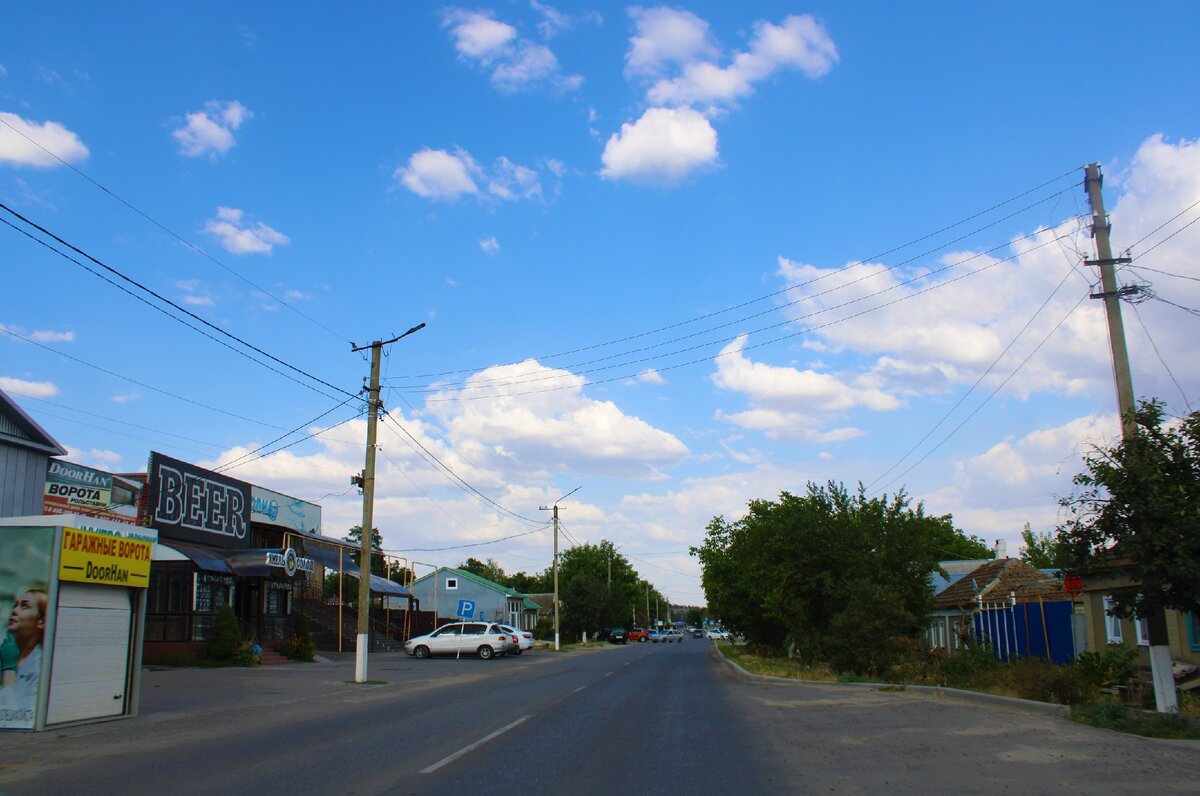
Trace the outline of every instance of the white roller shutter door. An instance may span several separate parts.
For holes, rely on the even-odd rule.
[[[121,715],[125,712],[130,647],[132,610],[129,590],[124,588],[60,582],[47,717],[47,725],[93,718]]]

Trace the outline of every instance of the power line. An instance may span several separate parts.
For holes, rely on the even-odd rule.
[[[969,414],[953,429],[919,459],[899,474],[883,485],[877,492],[881,492],[893,483],[901,478],[921,464],[973,418],[1030,360],[1057,331],[1076,309],[1089,297],[1086,293],[1063,317],[1013,371]]]
[[[1070,277],[1072,273],[1077,273],[1072,264],[1071,268],[1017,333],[976,380],[926,433],[903,455],[895,463],[866,486],[867,491],[898,467],[922,445],[963,403],[992,371],[1029,328]]]
[[[0,208],[57,242],[132,285],[216,332],[309,379],[348,396],[353,394],[268,353],[262,349],[208,321],[124,274],[82,250],[0,202]],[[98,276],[94,271],[73,258],[23,231],[6,221],[6,224],[59,255]]]
[[[360,411],[327,428],[311,433],[267,453],[256,456],[252,459],[232,465],[227,465],[216,470],[216,473],[223,469],[235,469],[267,456],[275,454],[299,444],[305,441],[318,437],[355,419],[361,416],[364,412]]]
[[[184,238],[75,166],[62,158],[57,154],[9,123],[0,116],[0,122],[94,186],[148,221],[196,253],[212,262],[257,290],[319,327],[342,340],[349,342],[349,340],[287,302],[210,255],[199,246]]]
[[[1139,260],[1139,264],[1136,266],[1137,270],[1152,272],[1176,278],[1200,282],[1200,278],[1165,271],[1141,265]],[[1134,270],[1131,266],[1129,270],[1133,271]]]
[[[684,573],[664,567],[642,559],[640,557],[628,554],[630,558],[633,558],[640,561],[644,564],[671,574],[697,579],[702,578],[700,576],[689,573]]]
[[[1137,241],[1126,248],[1127,253],[1180,217],[1200,204],[1200,200],[1197,201],[1185,208],[1175,215],[1152,230]],[[1151,248],[1155,248],[1164,241],[1163,241]],[[1184,227],[1189,226],[1193,221]],[[1146,252],[1141,253],[1143,256]]]
[[[859,260],[803,283],[789,286],[743,302],[693,318],[617,339],[552,354],[538,355],[535,359],[551,359],[626,342],[702,321],[712,317],[741,309],[822,280],[843,272],[861,263],[878,259],[936,236],[988,214],[1077,172],[1079,168],[1074,168],[1069,171],[942,228],[881,252]],[[935,252],[1021,213],[1076,189],[1077,185],[1072,185],[1021,209],[1015,213],[984,226],[932,250],[926,254]],[[477,367],[443,372],[420,374],[392,378],[416,378],[421,379],[475,372],[484,369]],[[511,361],[508,365],[520,364]]]
[[[495,508],[508,515],[527,523],[543,526],[544,522],[523,516],[501,505],[470,484],[462,478],[430,451],[400,423],[385,411],[381,416],[386,422],[390,422],[404,434],[411,442],[410,446],[415,444],[427,459],[436,464],[437,468],[463,489],[473,494]]]
[[[1200,221],[1200,215],[1194,219],[1178,229],[1174,232],[1156,243],[1152,246],[1139,254],[1138,258],[1135,258],[1135,262],[1139,259],[1170,240],[1188,228]]]
[[[1189,312],[1193,315],[1200,316],[1200,310],[1195,310],[1190,307],[1186,307],[1181,304],[1177,304],[1173,301],[1168,301],[1164,298],[1156,293],[1153,298],[1157,301],[1160,301],[1164,304],[1169,304],[1173,307],[1177,307],[1185,312]]]
[[[220,472],[240,466],[246,460],[246,464],[270,454],[259,456],[254,455],[291,435],[311,426],[356,398],[358,396],[351,396],[323,413],[292,430],[286,432],[272,440],[218,467],[214,468],[213,472]],[[361,411],[330,428],[338,427],[353,418],[361,416]],[[283,450],[305,439],[311,438],[315,434],[311,434],[306,437],[289,444],[278,449]]]
[[[526,536],[547,530],[548,524],[544,524],[542,527],[496,539],[481,542],[436,548],[401,548],[385,549],[384,552],[392,553],[431,552],[438,552],[470,548],[489,545],[509,540]]]
[[[1140,324],[1158,359],[1166,371],[1168,375],[1180,393],[1186,407],[1191,413],[1191,405],[1186,393],[1180,383],[1163,357],[1149,330],[1141,316],[1137,308],[1137,304],[1131,302],[1130,306]]]
[[[282,427],[231,412],[176,394],[104,368],[36,341],[12,331],[0,325],[0,332],[63,357],[69,360],[138,386],[186,403],[236,419],[278,430],[284,430]]]
[[[703,363],[746,351],[753,350],[837,325],[912,299],[983,272],[1054,243],[1056,238],[1034,246],[1026,250],[906,295],[840,318],[737,349],[656,368],[661,372]],[[982,256],[982,252],[970,258],[896,284],[888,288],[817,311],[804,316],[739,334],[738,337],[789,325],[801,320],[848,306],[870,298],[874,298],[929,277],[933,273],[941,272]],[[573,384],[542,389],[481,395],[460,395],[444,398],[431,397],[426,399],[427,403],[454,401],[487,400],[503,397],[514,397],[576,388]],[[734,337],[708,343],[695,345],[656,357],[649,357],[622,364],[634,365],[676,354],[685,353],[738,338]],[[636,373],[603,379],[587,380],[589,385],[605,384],[633,377]],[[592,372],[611,369],[617,366],[609,366],[584,372]]]
[[[180,435],[143,425],[72,407],[32,396],[22,396],[26,399],[30,400],[104,420],[124,426],[140,429],[158,434],[208,446],[220,450],[223,446],[216,443]],[[70,420],[72,419],[45,413],[50,416]],[[101,430],[111,431],[98,426],[88,426]]]

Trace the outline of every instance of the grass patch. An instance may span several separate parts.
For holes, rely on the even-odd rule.
[[[715,644],[722,655],[735,662],[747,671],[754,674],[804,680],[834,681],[836,677],[825,665],[806,665],[797,660],[784,657],[764,657],[750,653],[745,647],[718,640]]]
[[[1082,723],[1101,728],[1153,738],[1170,739],[1200,740],[1200,720],[1185,715],[1156,713],[1137,709],[1113,702],[1099,702],[1092,704],[1073,707],[1071,714],[1073,719]]]

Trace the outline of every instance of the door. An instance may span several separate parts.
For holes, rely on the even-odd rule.
[[[123,588],[62,582],[59,589],[46,725],[86,719],[121,715],[125,712],[129,667],[132,612],[130,590]]]

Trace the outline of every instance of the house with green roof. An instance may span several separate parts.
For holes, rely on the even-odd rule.
[[[435,612],[440,621],[457,617],[460,601],[465,600],[473,603],[474,609],[470,618],[484,621],[505,623],[519,629],[532,630],[537,624],[538,605],[521,592],[465,570],[451,567],[442,567],[417,579],[412,585],[412,593],[420,602],[422,610]]]

